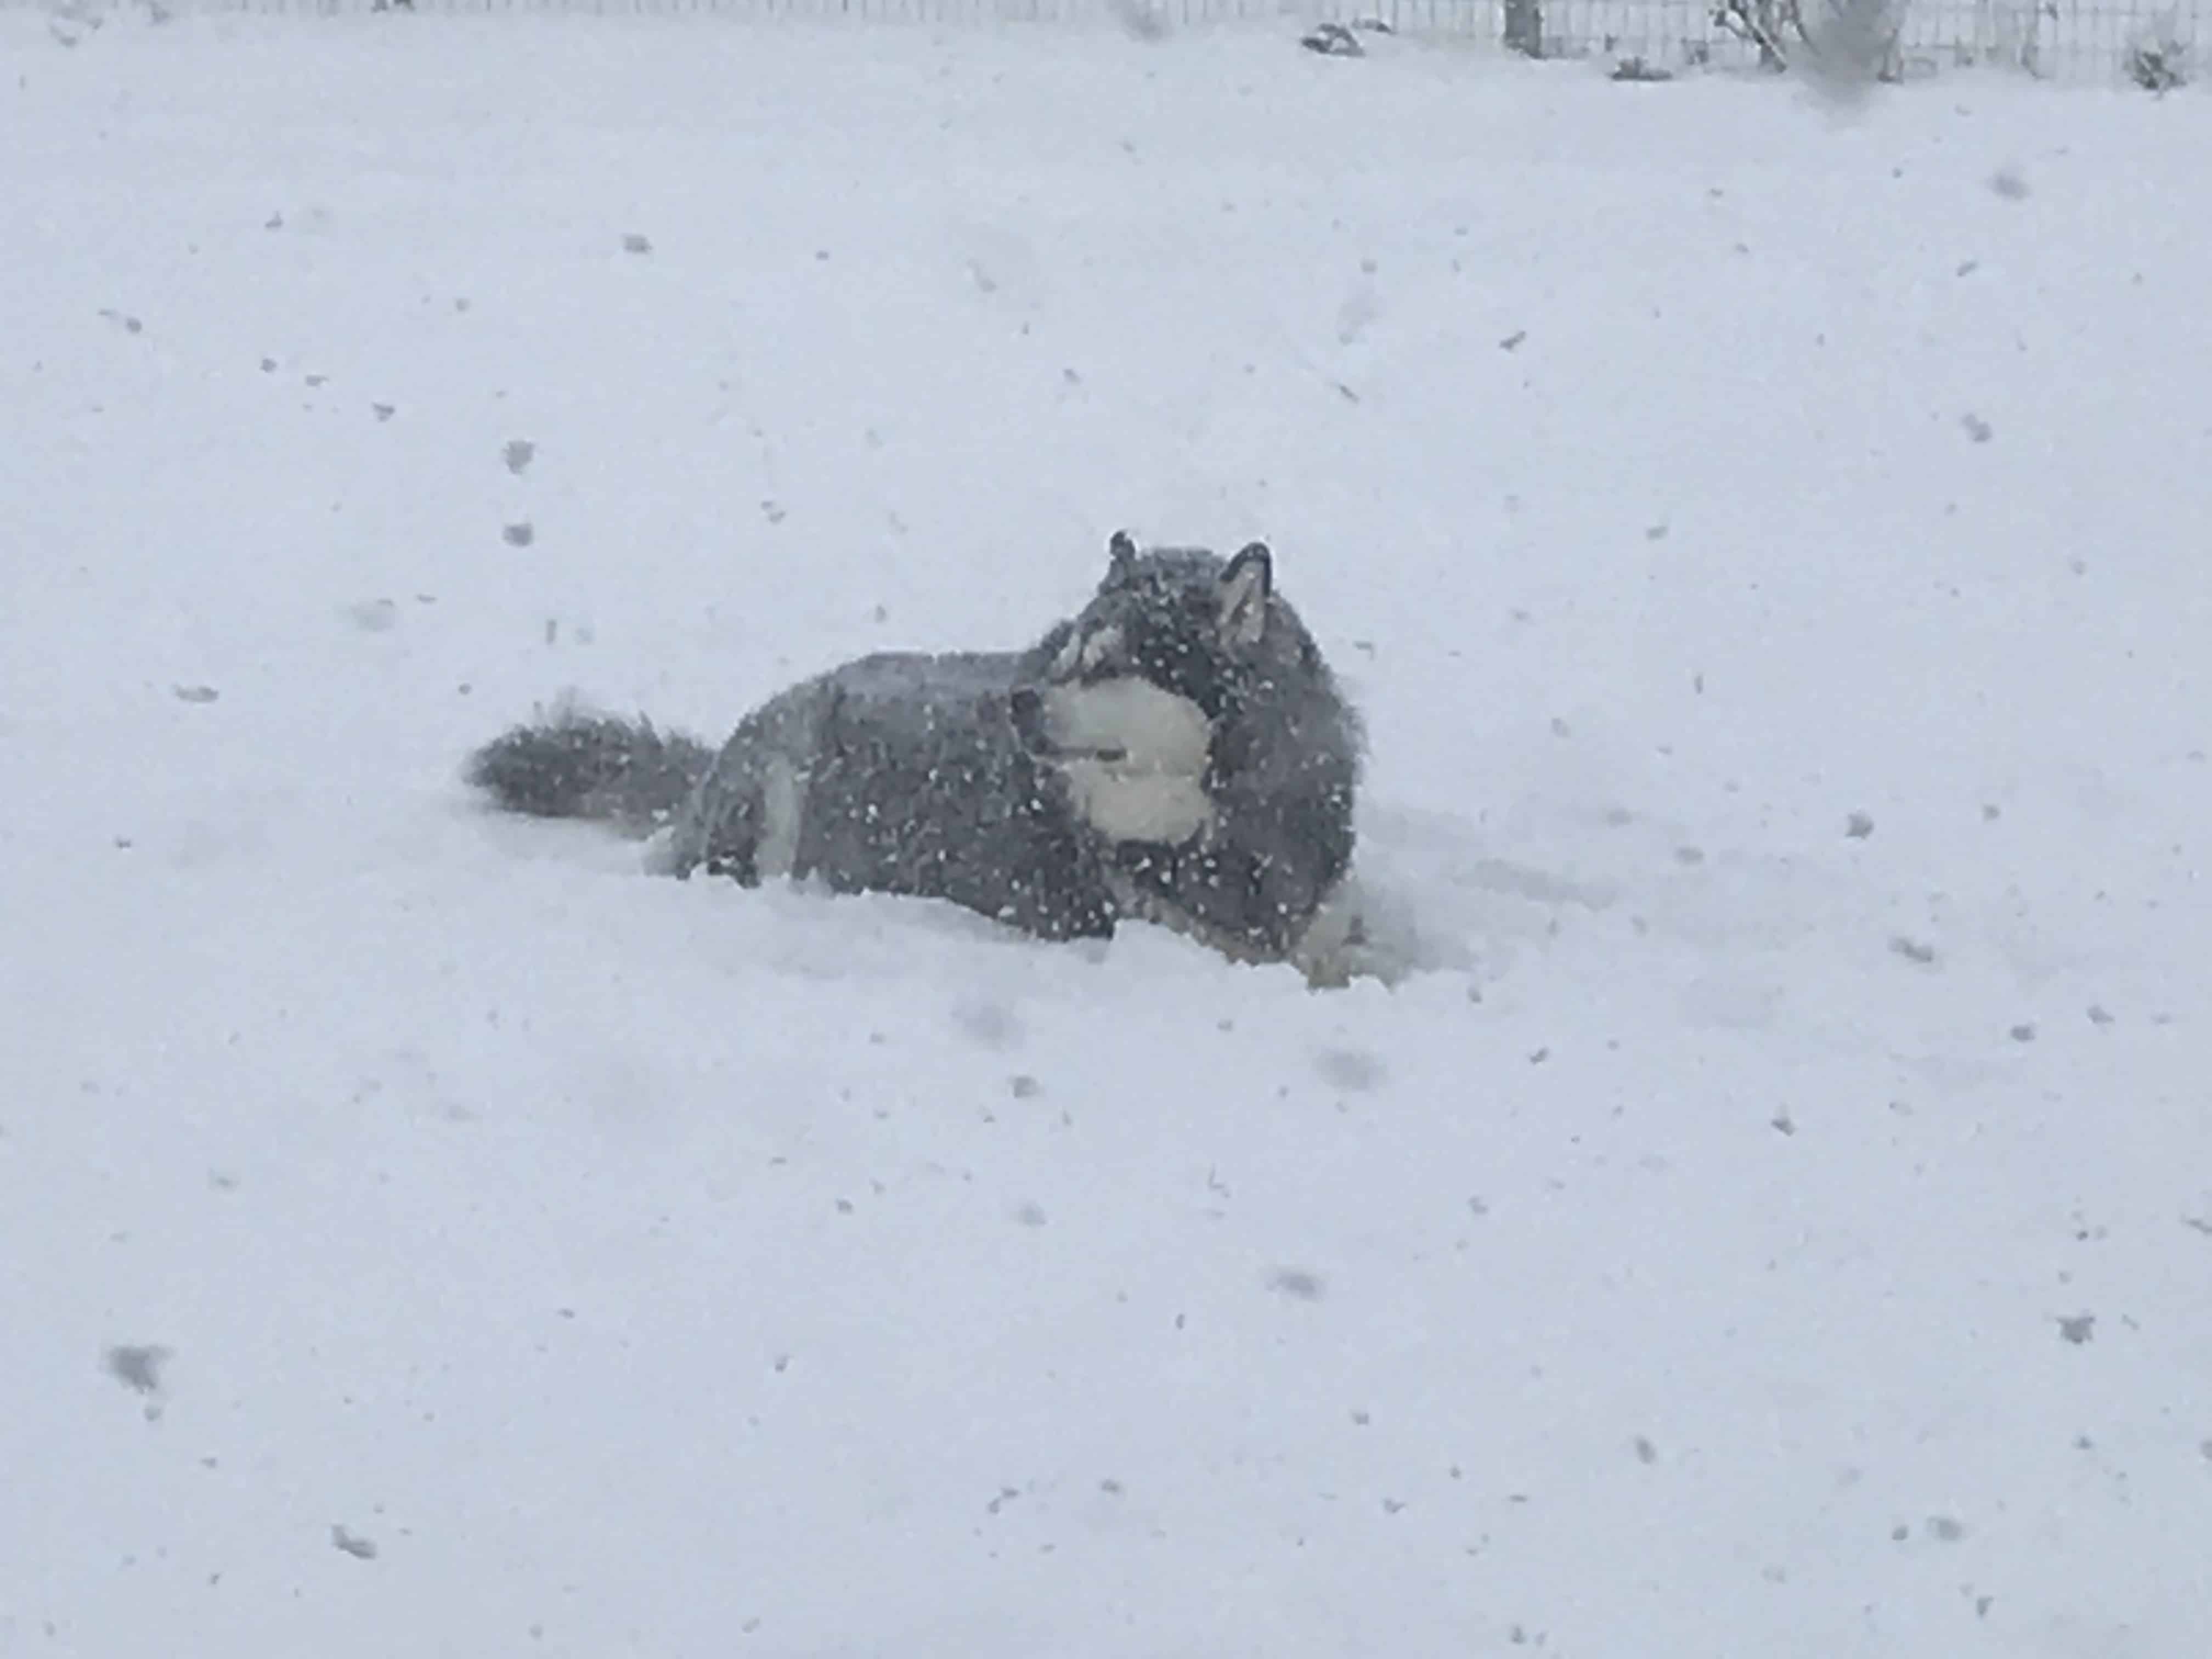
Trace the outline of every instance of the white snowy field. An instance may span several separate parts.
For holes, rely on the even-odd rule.
[[[0,25],[0,1655],[1174,1659],[1548,1653],[1587,1659],[2185,1659],[2212,1629],[2212,228],[2201,207],[2212,103],[1965,78],[1887,90],[1842,118],[1792,85],[1727,77],[1646,87],[1400,41],[1364,62],[1315,59],[1279,30],[1177,37],[396,18],[66,27],[15,10]],[[1363,875],[1414,971],[1331,994],[1139,927],[1101,950],[1028,944],[941,906],[658,881],[589,831],[486,817],[455,781],[468,748],[568,687],[719,737],[784,682],[869,648],[1018,645],[1083,599],[1118,526],[1223,546],[1259,535],[1370,724]]]

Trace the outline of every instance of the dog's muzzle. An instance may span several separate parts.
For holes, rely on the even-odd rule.
[[[1178,845],[1210,832],[1216,812],[1206,786],[1212,728],[1203,711],[1194,702],[1140,678],[1126,676],[1025,686],[1011,692],[1007,704],[1018,742],[1062,780],[1072,810],[1095,832],[1115,842]]]
[[[1061,742],[1052,731],[1044,690],[1033,685],[1016,688],[1009,696],[1009,709],[1014,731],[1025,750],[1038,758],[1058,762],[1088,760],[1111,764],[1127,758],[1127,747],[1104,744],[1072,744]]]

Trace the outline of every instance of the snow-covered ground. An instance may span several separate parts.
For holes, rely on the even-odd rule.
[[[1362,62],[1313,58],[1278,30],[1176,37],[395,17],[64,28],[15,10],[0,32],[0,1656],[1170,1657],[1551,1654],[1601,1659],[2183,1659],[2212,1627],[2212,231],[2200,206],[2212,102],[1953,77],[1836,113],[1792,85],[1722,77],[1648,87],[1401,41]],[[455,782],[466,750],[565,687],[719,735],[787,679],[871,647],[1018,644],[1082,599],[1119,525],[1158,538],[1273,541],[1282,582],[1358,692],[1371,728],[1364,875],[1416,971],[1330,994],[1138,927],[1102,950],[1026,944],[944,908],[650,880],[623,844],[481,814]]]

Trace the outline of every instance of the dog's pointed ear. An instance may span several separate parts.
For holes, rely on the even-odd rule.
[[[1127,530],[1117,530],[1110,536],[1108,549],[1109,562],[1109,580],[1126,576],[1133,568],[1139,550],[1133,538]]]
[[[1255,541],[1243,548],[1225,567],[1219,580],[1218,623],[1223,640],[1233,647],[1248,648],[1258,644],[1264,635],[1272,588],[1272,557],[1267,544]]]

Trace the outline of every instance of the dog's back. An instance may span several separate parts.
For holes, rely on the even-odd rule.
[[[675,824],[662,864],[675,875],[702,869],[750,883],[779,877],[818,879],[834,890],[944,898],[1046,939],[1110,934],[1113,908],[1096,853],[1058,802],[1059,782],[1019,744],[1007,715],[1007,702],[1030,653],[887,653],[860,659],[791,689],[746,719],[730,738]]]

